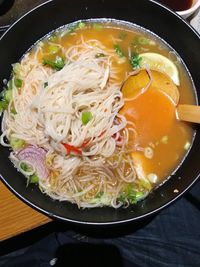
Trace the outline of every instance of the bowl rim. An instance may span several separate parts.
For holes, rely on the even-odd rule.
[[[197,10],[200,6],[200,0],[197,0],[197,2],[189,8],[185,10],[180,11],[176,11],[178,14],[182,16],[183,15],[191,14]]]
[[[142,219],[147,218],[153,215],[162,210],[173,203],[174,202],[180,197],[190,188],[195,184],[200,177],[200,172],[193,181],[181,192],[177,193],[171,200],[160,206],[159,207],[139,216],[130,218],[128,219],[123,219],[115,221],[100,222],[82,221],[74,219],[67,218],[50,212],[41,207],[38,206],[16,191],[2,175],[0,173],[0,179],[6,186],[15,195],[30,207],[33,208],[38,211],[45,215],[50,217],[56,219],[66,222],[73,223],[80,225],[92,225],[97,226],[116,225],[120,225],[132,222],[135,222]],[[200,41],[200,34],[186,21],[176,12],[165,6],[160,3],[159,3],[154,0],[149,0],[147,1],[152,2],[157,5],[166,10],[170,13],[179,18],[182,22],[184,24],[197,36]],[[54,1],[55,0],[49,0],[33,8],[29,11],[24,14],[13,23],[5,32],[1,37],[0,40],[5,36],[14,26],[26,16],[30,13],[39,8]]]

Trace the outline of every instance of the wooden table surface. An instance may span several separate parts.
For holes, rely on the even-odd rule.
[[[4,184],[0,181],[0,241],[4,240],[17,235],[42,225],[51,221],[51,219],[36,211],[25,204],[20,200],[12,193],[8,190]]]

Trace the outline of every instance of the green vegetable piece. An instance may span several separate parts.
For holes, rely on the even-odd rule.
[[[11,113],[14,115],[18,114],[17,113],[15,108],[13,106],[11,109]]]
[[[31,171],[30,167],[25,163],[23,161],[20,165],[20,168],[24,171],[26,172]]]
[[[12,99],[12,91],[13,90],[9,89],[5,91],[4,94],[4,98],[7,103],[9,103]]]
[[[129,60],[131,65],[133,68],[133,69],[137,69],[140,68],[140,63],[142,59],[142,57],[140,57],[140,56],[136,54],[132,54]]]
[[[139,183],[139,187],[141,190],[145,190],[144,189],[148,191],[152,189],[152,186],[150,182],[146,179],[147,180],[140,180]]]
[[[100,192],[96,194],[95,198],[101,198],[102,197],[104,193],[102,192]]]
[[[18,76],[20,75],[21,69],[21,64],[19,63],[14,63],[16,64],[12,64],[13,69],[13,73]]]
[[[50,45],[48,48],[50,53],[53,54],[55,54],[59,51],[60,47],[55,45]]]
[[[103,27],[102,25],[98,23],[94,23],[93,26],[94,29],[98,31],[100,31],[104,28]]]
[[[86,24],[83,22],[79,22],[78,24],[78,28],[81,29],[85,28]]]
[[[97,53],[95,56],[95,58],[105,57],[106,55],[103,53]]]
[[[57,70],[61,70],[65,65],[65,62],[63,58],[58,56],[59,57],[56,57],[55,63]]]
[[[12,79],[8,81],[7,86],[6,88],[10,90],[14,89],[13,88],[13,79]]]
[[[0,112],[4,111],[6,108],[7,110],[8,104],[6,101],[2,100],[0,102]]]
[[[15,151],[20,149],[23,148],[24,144],[25,146],[25,141],[24,140],[13,137],[11,137],[10,140],[10,144],[13,150]]]
[[[44,88],[46,88],[48,86],[48,82],[45,82],[44,84]]]
[[[29,183],[36,184],[40,183],[39,182],[39,177],[35,174],[31,175],[30,178]]]
[[[82,117],[81,117],[83,125],[86,125],[93,117],[91,112],[89,111],[84,112],[82,113]]]
[[[14,83],[17,88],[20,88],[22,85],[22,80],[18,78],[14,78]]]
[[[127,34],[128,33],[123,32],[120,32],[119,37],[122,41],[123,40],[126,38]]]
[[[118,44],[115,44],[114,47],[115,51],[119,57],[123,57],[126,55],[124,53]]]
[[[147,45],[151,42],[150,41],[149,39],[145,37],[139,36],[137,40],[140,45]]]
[[[49,66],[58,71],[62,69],[64,67],[65,63],[64,59],[61,57],[57,56],[55,60],[54,61],[52,60],[46,59],[48,58],[43,58],[43,65],[45,65]]]
[[[136,191],[135,199],[136,197],[136,201],[137,201],[141,200],[144,196],[144,192],[142,192],[138,191],[137,193]]]

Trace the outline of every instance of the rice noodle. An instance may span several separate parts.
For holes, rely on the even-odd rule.
[[[21,77],[24,83],[20,90],[13,85],[12,98],[8,110],[3,113],[1,144],[5,146],[11,146],[4,141],[5,136],[9,141],[12,137],[22,140],[28,145],[43,148],[46,152],[46,164],[49,171],[48,178],[44,179],[39,178],[39,185],[42,191],[54,199],[75,203],[80,207],[87,208],[108,205],[117,208],[123,204],[117,200],[119,195],[125,185],[134,183],[137,177],[132,158],[129,156],[128,143],[130,131],[137,135],[133,124],[129,123],[127,128],[127,121],[119,112],[125,103],[120,89],[121,85],[116,82],[117,70],[112,64],[115,56],[114,50],[109,50],[96,40],[86,41],[82,38],[80,43],[63,50],[67,62],[63,69],[57,72],[41,64],[39,60],[40,46],[36,47],[34,53],[27,53],[21,61]],[[17,156],[18,151],[13,151],[10,155],[11,160],[20,171],[26,176],[35,171],[26,172],[19,167],[22,162]],[[72,154],[67,152],[63,144],[67,144],[81,151],[81,155]],[[92,119],[86,124],[82,124],[82,115],[85,110],[92,114]],[[103,194],[104,199],[94,202],[95,197],[99,194]],[[14,116],[11,111],[12,106],[17,111]],[[96,57],[100,53],[104,53],[105,57]],[[148,84],[143,91],[147,89],[150,84],[151,78]],[[45,83],[49,84],[44,88]]]

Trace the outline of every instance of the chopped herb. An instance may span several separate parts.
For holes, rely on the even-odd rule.
[[[27,172],[31,171],[30,167],[28,166],[29,165],[24,162],[23,161],[20,165],[20,167],[23,171]]]
[[[19,63],[14,63],[16,64],[12,64],[13,69],[13,73],[18,76],[19,76],[19,75],[21,71],[21,64]]]
[[[149,39],[145,37],[140,36],[137,38],[137,42],[141,45],[147,45],[151,42],[150,41]]]
[[[124,57],[125,55],[121,48],[118,44],[115,44],[114,47],[115,51],[119,57]]]
[[[81,119],[84,126],[85,125],[93,118],[93,117],[91,112],[89,111],[85,111],[87,112],[83,112],[82,115]]]
[[[3,110],[7,109],[8,105],[8,103],[6,101],[2,100],[0,102],[0,112],[4,111]]]
[[[137,191],[132,185],[128,185],[125,189],[121,194],[119,198],[117,199],[121,202],[125,204],[127,203],[134,204],[135,204],[144,197],[145,193],[146,192],[141,191]]]
[[[8,81],[6,89],[11,90],[13,89],[13,79],[12,79]]]
[[[29,182],[34,184],[38,184],[39,182],[39,177],[35,174],[34,174],[30,176],[30,178]]]
[[[96,194],[95,198],[101,198],[102,197],[104,193],[102,192],[100,192]]]
[[[45,82],[44,84],[44,88],[46,88],[48,86],[48,82]]]
[[[12,99],[12,91],[13,90],[9,89],[5,91],[4,94],[4,99],[8,104]]]
[[[119,37],[122,41],[123,40],[126,38],[127,34],[128,33],[123,32],[120,32]]]
[[[140,68],[140,63],[142,59],[142,57],[141,57],[137,54],[132,54],[129,60],[131,65],[133,68],[133,69],[137,69]]]
[[[11,137],[9,141],[10,141],[10,144],[13,150],[16,151],[14,150],[18,150],[22,148],[23,148],[24,144],[25,146],[25,141],[21,139],[19,139],[15,137]]]
[[[83,22],[79,22],[78,24],[78,28],[81,29],[85,28],[86,24]]]
[[[22,80],[18,78],[14,78],[14,83],[17,88],[20,88],[22,85]]]
[[[43,65],[45,65],[49,66],[58,71],[62,69],[64,67],[65,63],[64,59],[61,57],[57,56],[55,60],[50,60],[46,58],[43,58]]]
[[[95,58],[105,57],[106,55],[103,53],[97,53],[95,56]]]
[[[50,53],[53,54],[57,53],[59,51],[60,47],[55,45],[50,45],[48,48]]]
[[[93,26],[94,29],[98,31],[100,31],[104,28],[103,27],[102,25],[98,23],[94,23]]]
[[[18,114],[17,113],[15,108],[13,106],[11,109],[11,113],[14,115]]]

